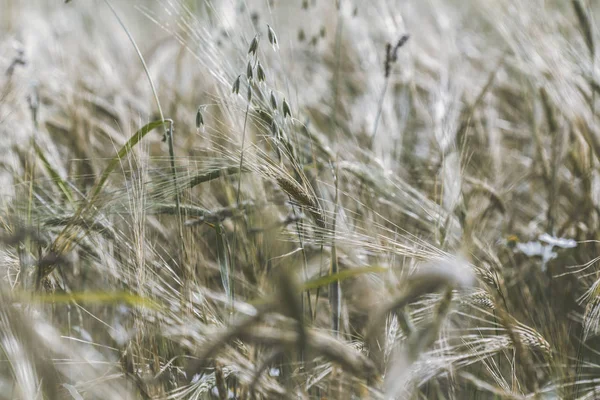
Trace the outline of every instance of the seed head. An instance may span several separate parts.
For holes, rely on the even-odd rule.
[[[396,50],[401,47],[409,40],[410,36],[409,34],[404,34],[399,40],[396,45]]]
[[[392,61],[395,62],[397,61],[397,54],[399,49],[406,44],[407,41],[409,40],[410,36],[409,34],[404,34],[398,41],[396,45],[394,47],[392,54]]]
[[[390,74],[392,65],[397,61],[398,55],[398,50],[403,46],[404,46],[410,37],[408,34],[404,34],[393,47],[390,43],[386,43],[386,54],[384,66],[385,68],[385,77],[388,78]]]

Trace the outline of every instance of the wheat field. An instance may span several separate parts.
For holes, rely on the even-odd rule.
[[[600,58],[597,51],[600,4],[590,0],[71,0],[0,0],[0,399],[541,399],[600,399],[600,104]]]

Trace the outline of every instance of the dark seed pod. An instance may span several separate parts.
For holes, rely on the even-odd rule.
[[[274,47],[272,48],[276,49],[278,45],[278,41],[275,33],[273,29],[267,23],[268,33],[268,37],[270,44]]]
[[[278,133],[279,129],[277,122],[274,120],[273,120],[270,127],[271,128],[271,132],[274,136],[278,138],[279,137]]]
[[[398,51],[401,47],[405,45],[408,40],[409,40],[410,36],[409,34],[404,34],[398,41],[393,50],[391,60],[392,58],[392,62],[396,62],[397,61],[397,57]]]
[[[196,118],[196,126],[198,129],[202,127],[204,125],[204,121],[202,113],[200,107],[197,111]]]
[[[277,110],[278,108],[278,106],[276,98],[273,92],[271,91],[270,95],[270,99],[271,107],[274,109],[272,110]]]
[[[248,102],[250,102],[252,98],[252,87],[249,83],[248,85],[247,90],[247,98]]]
[[[240,75],[238,75],[238,76],[234,82],[232,88],[232,93],[239,94],[240,82]]]
[[[390,73],[391,66],[392,60],[391,58],[392,56],[391,44],[387,42],[386,47],[386,56],[384,65],[385,67],[385,78],[389,77]]]
[[[288,116],[292,117],[291,116],[291,111],[288,103],[284,97],[282,106],[284,118]]]
[[[302,42],[306,39],[306,35],[303,29],[300,29],[298,32],[298,41]]]
[[[258,47],[258,35],[256,35],[253,39],[250,45],[249,49],[248,54],[251,54],[256,55],[256,54]]]
[[[396,45],[396,49],[400,48],[401,47],[409,40],[410,36],[409,34],[404,34],[399,40],[397,44]]]
[[[253,71],[252,62],[250,61],[248,61],[246,73],[248,81],[253,79]]]
[[[257,78],[259,81],[260,82],[265,81],[266,77],[264,70],[260,62],[258,62],[257,69]]]

